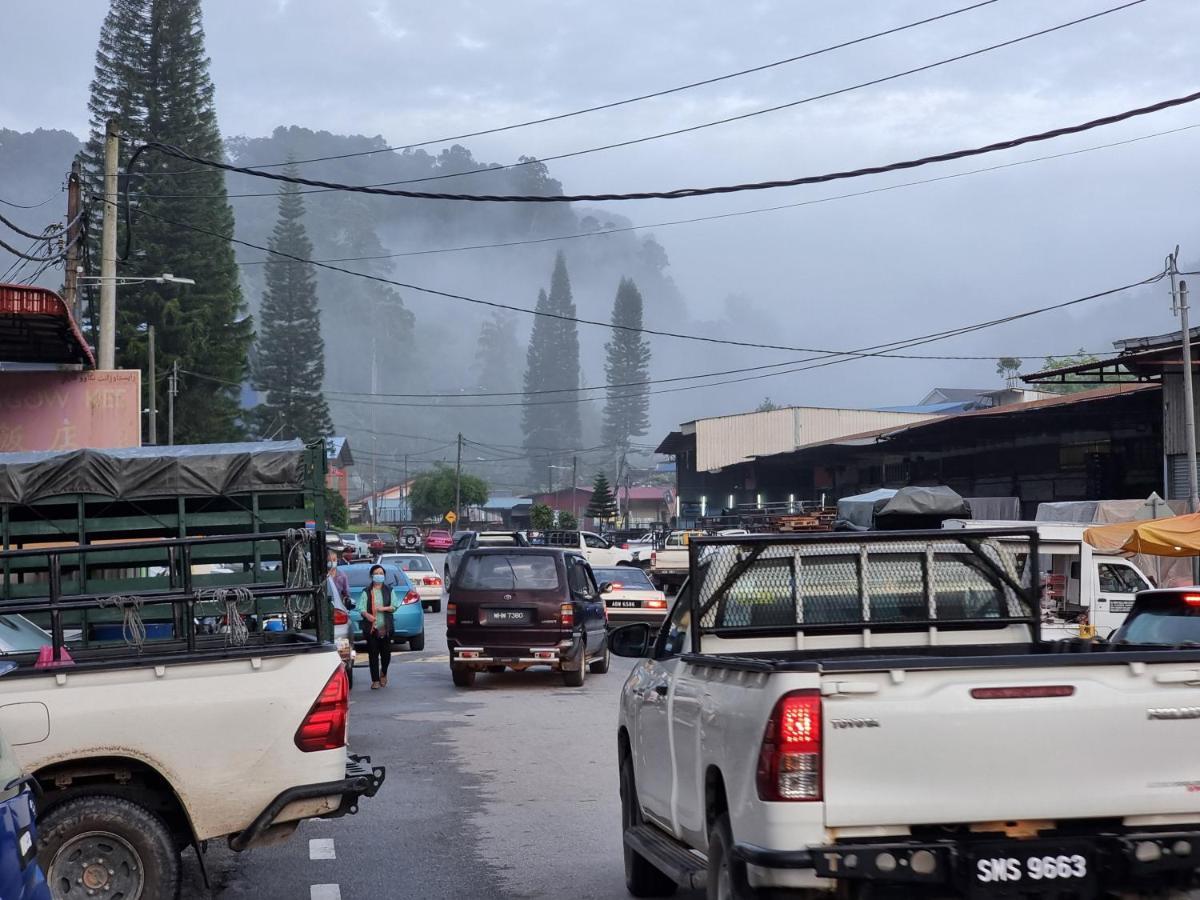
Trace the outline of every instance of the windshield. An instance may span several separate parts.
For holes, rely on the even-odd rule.
[[[406,572],[424,572],[433,571],[432,565],[428,559],[422,556],[410,556],[406,557],[385,557],[381,561],[397,566]]]
[[[631,566],[623,566],[610,568],[597,568],[593,570],[598,583],[611,582],[616,590],[641,590],[652,591],[656,589],[641,569]]]
[[[370,581],[370,566],[366,565],[342,567],[346,575],[349,586],[353,589],[365,588]],[[385,569],[385,581],[388,585],[395,586],[401,583],[402,576],[394,566],[389,565]]]
[[[1200,643],[1200,606],[1194,606],[1184,603],[1178,596],[1140,597],[1133,612],[1113,637],[1114,642],[1172,645],[1194,643]]]
[[[559,575],[555,557],[529,554],[489,554],[472,556],[467,559],[455,584],[456,588],[467,590],[557,590],[559,586]]]
[[[49,646],[52,642],[49,634],[26,618],[18,615],[0,615],[0,654],[36,651],[43,646]]]

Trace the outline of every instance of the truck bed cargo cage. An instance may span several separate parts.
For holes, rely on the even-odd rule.
[[[942,530],[698,537],[689,542],[691,615],[699,627],[691,629],[692,652],[699,654],[704,636],[757,637],[804,634],[909,631],[916,629],[955,629],[1022,624],[1031,627],[1035,641],[1039,638],[1040,584],[1037,576],[1038,536],[1035,528],[961,531]]]
[[[289,529],[281,532],[30,548],[0,552],[4,584],[0,597],[0,649],[8,659],[37,667],[128,665],[131,657],[147,663],[188,655],[198,658],[295,652],[298,643],[324,649],[332,638],[332,611],[325,599],[324,535],[303,529]]]

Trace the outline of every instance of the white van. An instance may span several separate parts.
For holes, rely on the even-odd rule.
[[[1083,533],[1091,524],[1078,523],[962,520],[954,519],[943,522],[943,528],[1036,528],[1039,536],[1039,573],[1041,578],[1043,614],[1042,635],[1047,640],[1096,636],[1104,638],[1121,625],[1132,607],[1135,593],[1153,588],[1148,577],[1131,561],[1123,557],[1098,553],[1083,540]]]

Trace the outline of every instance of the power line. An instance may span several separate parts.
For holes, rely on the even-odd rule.
[[[370,261],[487,249],[504,248],[603,236],[642,230],[655,229],[727,219],[816,205],[945,181],[1079,155],[1105,149],[1110,149],[1200,128],[1200,122],[1189,125],[1099,145],[944,175],[798,202],[724,213],[644,224],[618,227],[541,238],[406,251],[366,256],[330,258],[311,261],[328,263]],[[238,261],[239,266],[262,265],[270,260]],[[230,197],[247,196],[278,196],[277,192],[268,194],[229,195]],[[159,198],[182,197],[187,195],[144,195]]]
[[[489,128],[404,144],[308,158],[261,164],[259,169],[275,169],[288,165],[296,165],[371,156],[381,153],[393,153],[399,150],[414,150],[434,144],[442,144],[539,125],[571,118],[674,94],[795,63],[895,34],[992,5],[999,0],[982,0],[975,3],[922,19],[876,32],[782,59],[656,91],[576,109],[566,112]]]
[[[150,142],[138,148],[130,162],[130,168],[143,151],[152,150],[222,170],[283,182],[328,188],[341,191],[418,199],[451,200],[470,202],[524,202],[531,203],[620,201],[654,199],[674,200],[694,197],[801,186],[850,179],[908,169],[1011,149],[1020,146],[1084,132],[1194,102],[1200,98],[1200,91],[1078,124],[1005,140],[974,148],[964,149],[876,166],[780,180],[708,187],[626,193],[558,195],[491,195],[426,192],[343,184],[262,171],[203,158],[162,142]],[[128,203],[127,185],[124,200]]]
[[[808,359],[797,361],[805,364],[797,367],[716,382],[617,395],[613,399],[673,393],[752,381],[805,371],[864,358],[891,358],[878,350],[898,347],[902,349],[955,337],[1072,306],[1120,293],[1161,280],[1166,273],[1159,273],[1139,281],[1061,302],[965,326],[855,350],[843,351],[825,351]],[[608,398],[604,395],[556,400],[484,404],[412,403],[388,401],[376,401],[364,398],[331,398],[332,402],[400,408],[482,409],[555,405],[591,402]],[[234,382],[228,382],[208,376],[199,377],[236,386]]]
[[[1,224],[23,237],[33,239],[36,241],[47,241],[55,237],[55,234],[49,233],[58,228],[58,225],[51,225],[40,234],[27,231],[15,223],[0,214],[0,224]]]
[[[22,204],[0,198],[0,204],[13,208],[22,209],[35,209],[46,205],[56,199],[56,195],[52,195],[41,202],[34,204]]]
[[[37,256],[25,253],[0,240],[0,248],[13,255],[21,259],[38,263],[49,262],[56,262],[66,257],[66,249],[56,254],[49,256]]]

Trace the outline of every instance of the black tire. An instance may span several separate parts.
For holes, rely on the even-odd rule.
[[[501,674],[505,672],[507,668],[505,665],[492,665],[487,667],[487,672],[494,674]]]
[[[77,797],[52,808],[39,820],[38,857],[54,897],[73,896],[77,893],[104,896],[120,895],[128,900],[178,900],[180,887],[180,857],[170,832],[158,816],[136,803],[110,795],[94,794]],[[91,890],[80,891],[79,877],[84,864],[93,856],[106,862],[88,867],[91,876],[100,879]]]
[[[587,669],[586,656],[586,650],[581,650],[581,652],[578,668],[570,670],[564,669],[562,673],[564,685],[568,687],[580,687],[584,686]]]
[[[641,898],[674,896],[679,886],[646,859],[623,842],[625,877],[628,892],[633,896]],[[620,790],[623,833],[642,824],[642,818],[637,799],[635,780],[631,759],[627,756],[622,759],[620,770]]]
[[[425,646],[425,634],[423,631],[417,635],[410,637],[408,641],[408,647],[410,651],[422,651]]]
[[[603,656],[599,659],[592,661],[589,665],[590,672],[593,674],[606,674],[609,670],[611,662],[611,656],[606,640]]]
[[[345,667],[346,671],[347,683],[348,688],[352,690],[354,677],[354,668],[353,664],[347,664]]]
[[[465,666],[460,666],[452,665],[451,670],[453,682],[457,687],[466,688],[473,687],[476,677],[476,670]]]
[[[734,846],[728,813],[723,813],[715,822],[710,833],[708,851],[708,872],[706,892],[706,900],[756,900],[761,894],[749,885],[745,863],[733,857]]]

